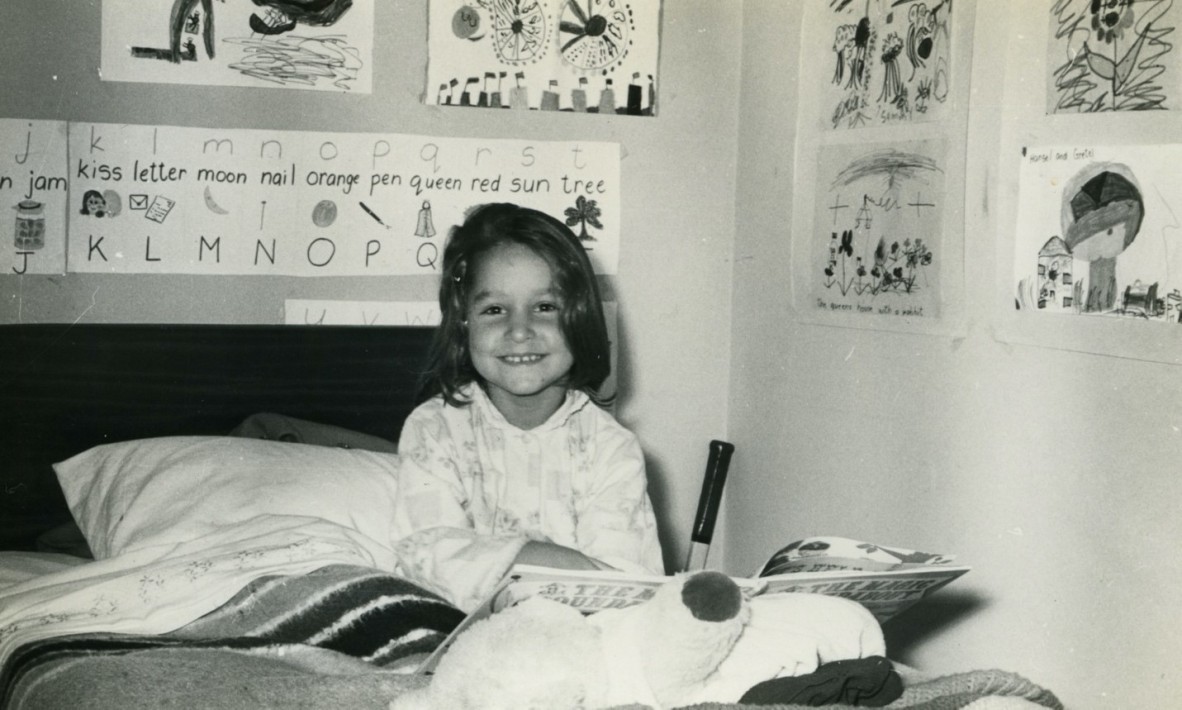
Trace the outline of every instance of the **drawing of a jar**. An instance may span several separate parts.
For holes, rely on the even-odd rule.
[[[44,246],[45,223],[44,206],[41,202],[30,200],[23,200],[16,205],[15,246],[18,250],[37,250]]]

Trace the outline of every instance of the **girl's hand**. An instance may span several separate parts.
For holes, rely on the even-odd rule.
[[[547,542],[528,541],[515,558],[516,563],[528,564],[556,568],[578,570],[613,570],[614,568],[575,549]]]

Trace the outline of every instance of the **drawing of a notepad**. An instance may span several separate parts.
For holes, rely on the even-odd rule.
[[[175,205],[175,201],[162,196],[155,196],[144,217],[158,223],[163,223],[165,219]]]

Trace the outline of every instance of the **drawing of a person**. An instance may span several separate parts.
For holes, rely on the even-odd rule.
[[[86,215],[90,215],[101,218],[105,216],[107,206],[106,201],[102,194],[96,190],[91,189],[85,192],[82,199],[81,214]]]

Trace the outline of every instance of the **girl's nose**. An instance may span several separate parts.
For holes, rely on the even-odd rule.
[[[532,320],[528,314],[516,315],[510,319],[509,328],[509,337],[516,342],[523,342],[534,337],[534,332]]]

